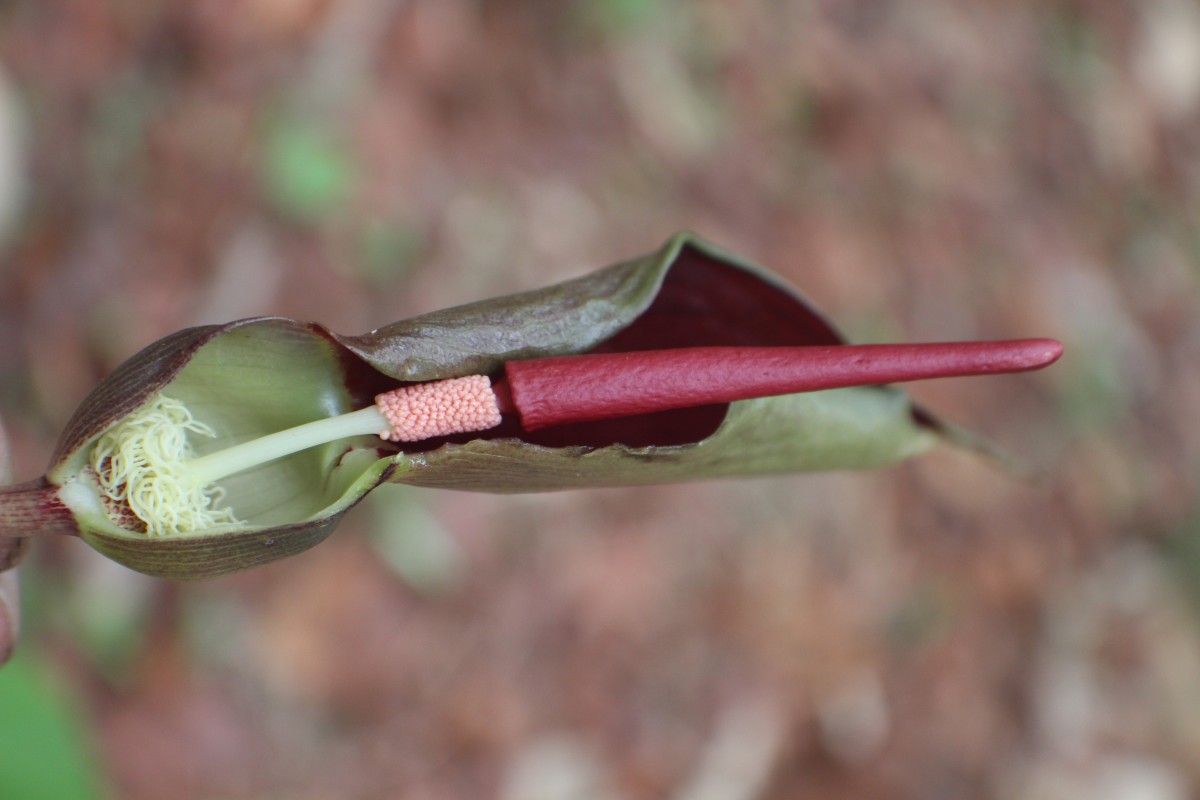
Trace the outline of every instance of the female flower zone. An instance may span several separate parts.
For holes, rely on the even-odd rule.
[[[261,318],[183,330],[154,343],[120,366],[85,399],[64,430],[44,477],[0,490],[0,537],[62,532],[81,536],[97,550],[136,570],[172,579],[203,578],[236,572],[308,549],[329,534],[345,512],[383,481],[474,491],[519,492],[878,466],[894,463],[943,441],[980,449],[979,441],[911,403],[893,383],[928,378],[1024,371],[1051,364],[1063,350],[1051,339],[912,345],[848,345],[818,311],[773,276],[687,234],[679,234],[657,252],[556,286],[422,315],[361,336],[341,336],[315,324],[280,318]]]

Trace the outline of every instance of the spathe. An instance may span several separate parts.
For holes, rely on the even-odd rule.
[[[183,330],[151,345],[114,371],[86,398],[65,429],[44,480],[7,494],[9,508],[40,509],[46,524],[76,531],[95,548],[133,569],[170,578],[200,578],[236,572],[308,549],[330,533],[345,512],[383,481],[474,491],[513,492],[658,483],[719,477],[882,466],[919,453],[945,438],[946,427],[893,386],[870,386],[770,397],[528,431],[513,417],[492,430],[398,445],[368,435],[340,438],[222,480],[219,489],[242,524],[153,539],[96,495],[89,456],[99,436],[163,395],[182,402],[215,436],[194,442],[197,456],[255,437],[368,406],[376,394],[404,382],[430,381],[473,374],[499,374],[505,362],[589,352],[633,352],[687,347],[839,345],[843,340],[822,314],[775,277],[689,234],[680,234],[655,253],[544,289],[473,303],[412,318],[361,336],[342,336],[315,324],[280,318],[261,318]]]

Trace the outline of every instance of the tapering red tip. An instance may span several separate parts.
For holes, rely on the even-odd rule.
[[[1042,368],[1060,358],[1064,349],[1057,340],[1038,338],[1005,341],[791,347],[712,347],[571,356],[506,363],[506,376],[512,405],[519,411],[524,428],[530,429],[784,394],[938,378],[1018,372]]]
[[[1022,357],[1023,369],[1028,370],[1040,369],[1053,363],[1060,359],[1064,351],[1064,346],[1060,341],[1048,338],[1037,338],[1033,339],[1016,340],[1011,343],[1020,347]]]

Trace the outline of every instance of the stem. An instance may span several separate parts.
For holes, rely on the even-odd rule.
[[[1046,366],[1062,355],[1062,344],[1045,338],[1008,341],[889,345],[782,347],[716,347],[569,356],[506,363],[507,390],[526,430],[776,395],[935,378],[1025,371]],[[508,404],[504,388],[500,389],[502,407]]]
[[[0,487],[0,537],[27,537],[44,534],[76,534],[78,529],[71,511],[59,499],[58,488],[48,483],[43,477],[20,485]]]
[[[390,430],[389,424],[375,405],[357,411],[304,424],[196,458],[189,462],[189,470],[199,485],[206,485],[261,464],[334,440],[352,436],[384,433]]]

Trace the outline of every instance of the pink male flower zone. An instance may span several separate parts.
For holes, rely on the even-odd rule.
[[[234,572],[302,551],[327,536],[345,512],[383,481],[476,491],[510,492],[655,483],[706,478],[880,466],[901,460],[942,441],[962,444],[971,438],[917,406],[892,384],[923,379],[1028,371],[1057,361],[1063,346],[1051,339],[892,345],[849,345],[817,311],[772,275],[686,233],[654,253],[557,286],[424,315],[360,336],[341,336],[314,324],[270,317],[188,329],[154,343],[121,366],[89,395],[68,424],[45,477],[0,491],[0,537],[59,532],[80,535],[96,549],[136,570],[171,578],[202,578]]]

